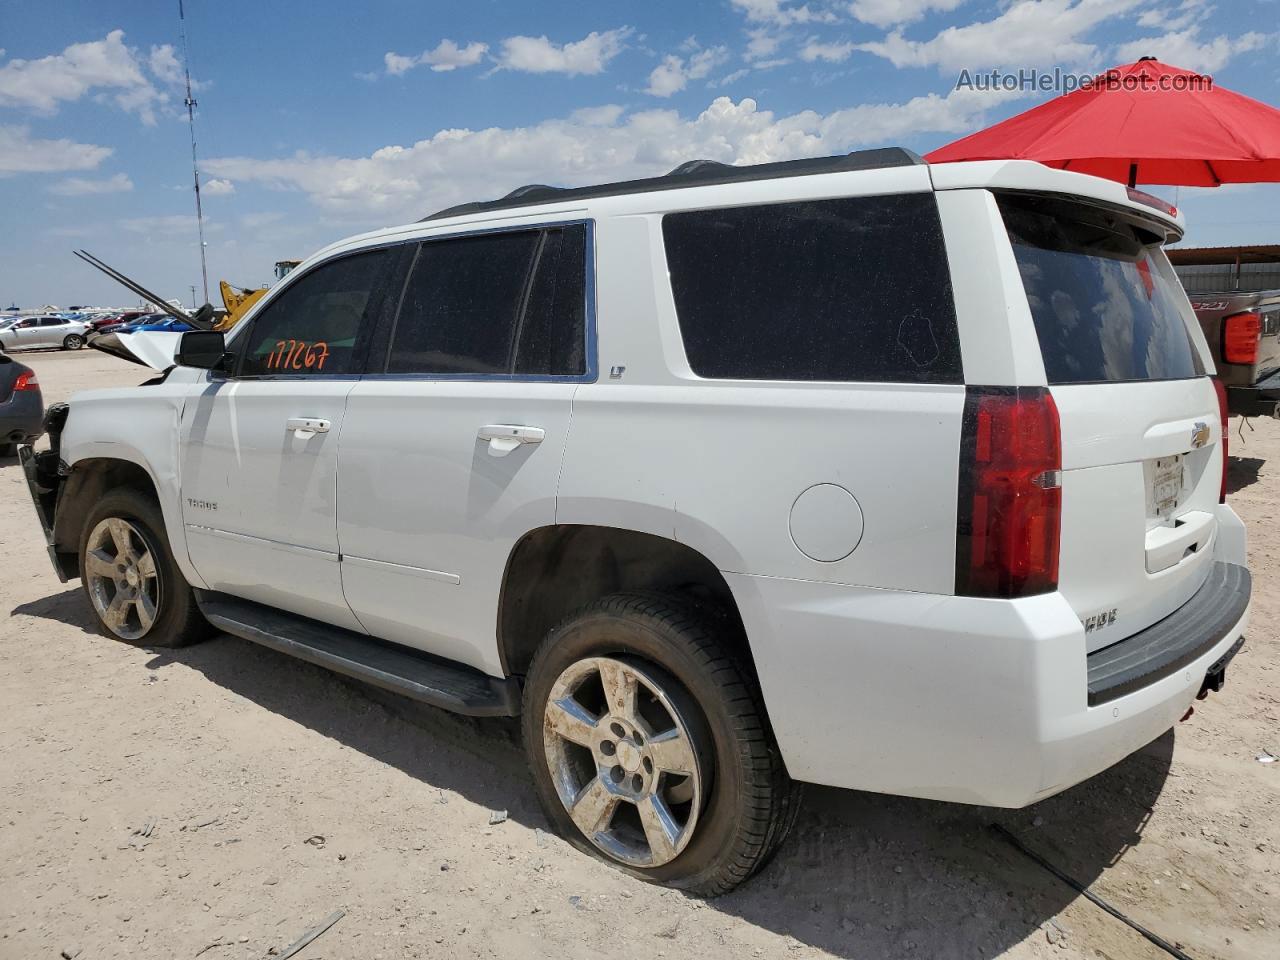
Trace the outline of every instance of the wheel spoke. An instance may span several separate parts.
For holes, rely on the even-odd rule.
[[[690,743],[678,726],[649,739],[649,750],[655,766],[662,771],[674,773],[691,774],[696,773],[696,761]]]
[[[618,797],[609,791],[597,775],[577,794],[571,806],[569,812],[576,825],[589,838],[608,828],[619,801]]]
[[[565,697],[561,699],[548,702],[544,721],[548,727],[561,737],[580,746],[591,748],[594,744],[597,719],[571,697]]]
[[[103,621],[111,628],[117,630],[123,626],[127,618],[128,611],[132,604],[121,591],[117,593],[102,614]]]
[[[136,565],[139,575],[147,580],[156,577],[156,569],[154,555],[149,551],[145,551],[136,559]]]
[[[116,572],[113,560],[101,549],[85,551],[85,566],[87,575],[110,579],[114,579]]]
[[[606,713],[630,719],[635,718],[638,681],[635,676],[621,664],[611,660],[601,661],[599,671],[607,703]]]
[[[150,629],[155,620],[156,612],[156,606],[151,597],[145,591],[140,593],[134,604],[137,611],[140,625],[144,632]]]
[[[655,794],[644,798],[638,805],[640,820],[654,860],[658,862],[665,862],[673,856],[681,831],[662,799]]]
[[[107,529],[110,534],[116,549],[116,558],[122,561],[132,553],[132,546],[129,527],[126,522],[118,518],[112,518],[107,521]]]

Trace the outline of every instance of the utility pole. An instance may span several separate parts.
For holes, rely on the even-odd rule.
[[[194,191],[196,205],[203,288],[205,302],[209,302],[206,256],[206,245],[204,237],[203,220],[194,125],[194,112],[197,102],[193,97],[189,69],[189,58],[185,26],[185,14],[182,0],[178,0],[181,36],[183,51],[183,62],[186,88],[185,105],[188,111],[189,126],[192,152]]]

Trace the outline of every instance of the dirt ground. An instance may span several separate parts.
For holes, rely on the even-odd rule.
[[[1000,811],[812,787],[790,843],[762,874],[734,894],[706,903],[624,877],[552,836],[536,805],[511,721],[468,721],[375,691],[230,636],[170,653],[114,642],[96,634],[78,584],[60,584],[51,570],[16,459],[0,459],[0,606],[6,613],[0,645],[0,958],[263,958],[277,953],[338,909],[346,914],[298,955],[302,958],[760,957],[1159,958],[1167,955],[1014,850],[988,827],[1000,823],[1053,863],[1196,959],[1280,957],[1280,763],[1260,763],[1261,751],[1280,756],[1280,595],[1275,586],[1280,554],[1280,423],[1260,421],[1232,442],[1231,501],[1249,525],[1255,586],[1250,639],[1229,672],[1227,686],[1169,734],[1092,781],[1023,811]],[[86,386],[138,383],[146,371],[93,352],[28,354],[50,403]]]

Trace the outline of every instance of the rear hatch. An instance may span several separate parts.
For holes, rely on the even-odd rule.
[[[1041,195],[1007,193],[996,195],[1027,295],[1051,393],[1060,416],[1063,473],[1059,589],[1084,624],[1090,653],[1158,622],[1187,601],[1205,580],[1211,567],[1222,478],[1222,435],[1217,391],[1205,370],[1207,351],[1190,305],[1160,245],[1163,238],[1139,216],[1088,202]]]

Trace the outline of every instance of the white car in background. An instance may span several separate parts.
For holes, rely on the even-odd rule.
[[[1225,407],[1206,340],[1161,246],[1183,235],[1182,217],[1161,201],[1116,183],[1020,161],[927,165],[903,149],[740,167],[698,161],[651,180],[574,189],[535,187],[331,245],[279,282],[229,334],[192,330],[158,356],[166,374],[141,387],[86,392],[49,411],[50,450],[20,454],[59,576],[80,579],[103,633],[144,646],[178,646],[216,628],[444,708],[472,714],[521,715],[534,783],[551,821],[578,847],[646,879],[709,895],[732,889],[765,863],[794,823],[801,782],[1001,807],[1023,807],[1094,775],[1171,729],[1197,696],[1218,689],[1246,628],[1251,589],[1244,525],[1225,501]]]
[[[58,347],[65,350],[78,350],[85,345],[89,324],[82,320],[75,320],[53,315],[42,315],[17,318],[6,326],[0,327],[0,345],[6,350]]]

